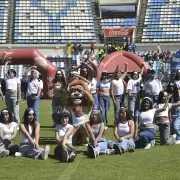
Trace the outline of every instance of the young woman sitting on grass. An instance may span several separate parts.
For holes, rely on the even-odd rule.
[[[61,114],[61,123],[55,128],[56,134],[55,133],[57,143],[58,143],[57,147],[54,150],[55,157],[59,160],[63,162],[73,162],[76,157],[76,152],[73,146],[72,145],[72,140],[74,127],[73,126],[69,124],[70,117],[70,113],[67,111],[63,111]]]
[[[123,107],[121,107],[119,111],[119,117],[117,121],[115,122],[114,135],[117,140],[115,143],[109,143],[109,146],[115,150],[115,154],[121,154],[127,152],[125,151],[134,152],[135,146],[135,144],[133,140],[134,132],[134,123],[133,118],[130,112]]]
[[[151,99],[152,98],[146,97],[142,100],[141,105],[141,109],[137,111],[136,110],[135,119],[135,137],[137,137],[138,138],[135,140],[135,144],[136,148],[141,148],[148,149],[155,144],[155,136],[154,123],[153,125],[154,120],[154,116],[159,113],[166,110],[169,100],[169,96],[167,99],[163,107],[155,109],[155,107],[153,110],[153,103]],[[139,125],[140,127],[140,131],[138,136],[137,136],[138,126]]]
[[[0,126],[0,157],[4,157],[10,155],[14,155],[17,151],[18,153],[19,149],[18,145],[14,144],[13,145],[13,140],[16,136],[17,132],[17,125],[14,121],[13,123],[13,117],[12,113],[7,110],[9,109],[3,109],[1,112],[0,117],[1,121]]]
[[[159,126],[160,138],[160,145],[165,145],[172,144],[176,143],[176,136],[175,134],[171,136],[170,135],[170,124],[169,111],[172,111],[170,110],[180,106],[180,102],[176,102],[178,103],[168,103],[168,105],[165,111],[163,111],[160,113],[156,114],[155,121],[158,126]],[[159,93],[158,100],[157,104],[155,104],[154,108],[162,108],[164,105],[168,96],[168,93],[162,91]]]
[[[19,152],[20,152],[19,156],[29,157],[32,158],[46,160],[48,159],[48,155],[50,150],[50,148],[47,144],[45,147],[45,149],[40,148],[39,143],[40,129],[40,125],[39,123],[35,121],[34,114],[35,114],[34,109],[30,108],[27,108],[24,113],[23,120],[23,121],[20,125],[20,132],[21,140]]]
[[[107,142],[103,135],[104,134],[105,126],[103,120],[102,122],[101,114],[99,110],[93,110],[90,117],[90,122],[86,123],[86,126],[88,131],[90,135],[90,144],[88,146],[88,153],[89,157],[95,158],[100,154],[106,154],[107,148]]]

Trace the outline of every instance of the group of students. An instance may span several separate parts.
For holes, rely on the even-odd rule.
[[[103,72],[100,81],[97,81],[97,75],[98,73],[96,65],[92,62],[88,56],[85,56],[80,66],[72,67],[65,77],[62,70],[57,71],[51,87],[53,89],[52,108],[52,116],[55,126],[55,137],[57,145],[53,153],[57,159],[66,162],[74,161],[77,155],[74,145],[87,145],[88,156],[95,158],[100,154],[121,154],[127,152],[133,152],[135,148],[141,148],[148,149],[155,144],[155,130],[158,125],[160,133],[160,145],[175,144],[180,144],[180,119],[179,115],[180,107],[179,97],[180,79],[180,71],[178,71],[174,82],[169,83],[166,89],[162,89],[161,79],[164,73],[164,68],[163,63],[161,77],[156,78],[155,71],[151,70],[148,73],[147,79],[142,79],[144,68],[143,64],[140,72],[133,72],[127,81],[128,64],[124,64],[125,68],[122,74],[118,65],[110,79],[107,72]],[[47,146],[43,149],[39,147],[39,138],[40,124],[38,123],[39,105],[38,99],[41,91],[41,86],[38,80],[37,75],[34,65],[26,71],[26,75],[31,69],[31,78],[27,79],[28,83],[27,108],[24,113],[23,120],[20,124],[16,119],[16,114],[9,107],[7,102],[7,109],[1,110],[0,138],[1,142],[0,151],[0,156],[3,157],[9,154],[13,154],[17,156],[23,156],[36,158],[47,159],[51,147]],[[111,103],[111,98],[114,106],[114,134],[116,141],[107,140],[104,136],[104,132],[108,127],[108,113]],[[5,101],[7,101],[6,96],[10,92],[10,95],[17,98],[16,102],[19,102],[18,81],[17,81],[16,91],[11,91],[14,84],[15,76],[12,76],[14,70],[8,70],[9,77],[6,78],[7,83]],[[19,125],[20,129],[21,139],[20,147],[14,145],[12,140],[16,135],[17,130],[16,125]],[[140,105],[142,91],[145,95]],[[8,82],[9,78],[11,85],[9,89]],[[16,124],[12,121],[14,117],[15,119]],[[125,105],[127,99],[127,108]]]

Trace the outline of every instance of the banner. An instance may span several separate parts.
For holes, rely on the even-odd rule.
[[[109,29],[104,29],[104,37],[121,37],[128,36],[132,36],[133,32],[133,28],[107,28]]]

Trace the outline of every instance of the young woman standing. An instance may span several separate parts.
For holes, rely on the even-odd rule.
[[[6,75],[7,64],[11,62],[9,61],[8,60],[5,64],[4,69],[4,77],[6,86],[6,90],[5,99],[6,105],[8,109],[8,111],[12,112],[14,117],[14,121],[18,124],[20,123],[19,112],[19,104],[21,100],[21,85],[20,78],[19,80],[16,76],[16,71],[13,69],[9,69]]]

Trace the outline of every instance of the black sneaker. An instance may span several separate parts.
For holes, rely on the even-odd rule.
[[[68,152],[66,149],[63,149],[62,156],[62,161],[64,162],[68,162],[69,157]]]
[[[89,157],[94,158],[96,158],[96,153],[95,155],[94,149],[92,145],[88,145],[88,153]]]
[[[114,144],[113,147],[114,150],[115,148],[115,153],[118,154],[122,155],[120,154],[122,154],[122,150],[120,146],[118,144]]]
[[[74,161],[76,157],[76,154],[73,152],[71,152],[69,156],[69,160],[67,161],[71,162],[75,162]]]

